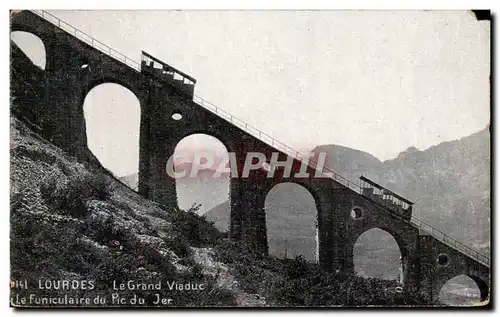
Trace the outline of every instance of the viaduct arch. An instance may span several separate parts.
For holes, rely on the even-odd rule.
[[[224,171],[222,165],[227,162],[226,166],[230,167],[229,154],[227,148],[217,137],[203,133],[195,133],[183,138],[175,146],[174,153],[174,157],[169,157],[167,163],[167,173],[178,173],[179,178],[175,179],[176,193],[178,205],[180,209],[188,210],[193,204],[201,204],[199,212],[203,213],[230,199],[229,191],[232,179],[230,173]],[[179,122],[185,118],[180,112],[176,112],[170,119]],[[195,179],[192,179],[191,174],[196,175]],[[207,192],[210,193],[208,196],[203,194]],[[220,177],[217,177],[218,173],[220,173]],[[198,153],[195,157],[195,151]]]
[[[140,107],[138,98],[128,89],[124,86],[117,84],[107,82],[92,87],[86,95],[83,104],[85,125],[86,127],[86,138],[89,149],[102,165],[116,176],[119,177],[130,175],[138,172],[139,160],[139,152]]]
[[[353,247],[353,262],[354,268],[357,274],[363,273],[365,277],[375,277],[385,279],[396,280],[404,283],[402,272],[404,272],[402,265],[404,260],[403,255],[406,250],[402,250],[394,236],[385,230],[378,228],[372,228],[367,230],[357,238]]]
[[[316,200],[311,193],[305,186],[294,183],[283,182],[276,185],[269,190],[265,197],[265,208],[267,234],[269,254],[282,258],[294,258],[301,255],[305,260],[312,262],[316,262],[318,249],[316,234],[318,213]]]
[[[11,38],[16,44],[26,55],[34,64],[44,70],[45,70],[46,66],[46,61],[47,59],[45,46],[42,40],[37,36],[32,33],[23,31],[15,31],[11,33]]]

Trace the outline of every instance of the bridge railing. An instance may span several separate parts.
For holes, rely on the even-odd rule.
[[[250,125],[244,121],[198,96],[194,95],[193,100],[199,105],[207,109],[253,136],[288,155],[302,161],[303,158],[309,156],[304,155],[272,137],[268,134]],[[34,13],[62,29],[72,35],[113,58],[140,72],[140,63],[128,57],[69,24],[44,10],[30,10]],[[416,227],[426,232],[440,241],[456,249],[483,264],[490,266],[490,261],[489,257],[475,250],[448,236],[441,231],[412,216],[410,223]],[[359,185],[336,173],[325,166],[322,172],[326,171],[330,175],[332,179],[358,193],[362,193]],[[317,161],[313,158],[308,159],[308,165],[316,169]]]
[[[433,227],[419,219],[415,217],[412,217],[410,222],[417,228],[422,230],[426,232],[442,243],[446,244],[453,248],[458,250],[479,262],[489,267],[490,267],[490,258],[486,255],[479,252],[467,246],[455,239],[449,236],[440,230]]]
[[[265,143],[298,160],[301,161],[308,157],[308,156],[290,147],[261,130],[232,115],[226,111],[218,107],[212,103],[204,99],[199,96],[195,95],[193,99],[194,102],[222,118]],[[330,174],[331,178],[359,193],[361,192],[360,186],[337,173],[324,166],[322,171]],[[312,157],[307,160],[309,166],[314,167],[318,165],[318,161]]]
[[[29,10],[34,13],[55,25],[61,29],[72,35],[109,56],[121,62],[138,71],[140,71],[140,63],[128,57],[82,31],[76,28],[71,25],[48,12],[43,10]]]

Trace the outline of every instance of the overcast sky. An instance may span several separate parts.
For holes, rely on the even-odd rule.
[[[479,22],[467,11],[150,11],[50,11],[55,15],[126,55],[140,61],[141,49],[198,79],[195,93],[298,150],[309,150],[320,144],[339,144],[368,152],[383,160],[392,158],[412,145],[422,150],[441,142],[457,139],[485,128],[490,119],[489,112],[490,24],[486,21]],[[91,139],[100,144],[108,164],[118,164],[117,174],[126,174],[137,169],[136,161],[122,159],[138,152],[133,130],[122,132],[112,146],[104,139],[114,131],[138,124],[137,112],[134,98],[114,97],[106,111],[100,105],[94,117],[99,118],[115,113],[112,122],[95,121]],[[124,93],[102,86],[90,98],[97,101]],[[130,109],[131,116],[124,115],[123,109]],[[129,143],[127,152],[119,150]]]

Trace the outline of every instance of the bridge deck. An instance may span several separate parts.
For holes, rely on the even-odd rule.
[[[298,160],[302,160],[303,157],[308,158],[308,156],[304,155],[272,137],[268,134],[258,129],[198,96],[194,95],[193,101],[251,135],[280,151]],[[34,13],[48,21],[73,36],[97,49],[122,63],[138,71],[141,71],[140,63],[122,54],[103,43],[55,16],[43,10],[30,10]],[[443,232],[412,216],[411,220],[408,223],[414,227],[425,232],[441,242],[445,244],[484,265],[490,268],[490,257],[479,252],[450,237]],[[350,181],[344,177],[325,167],[323,167],[326,172],[330,174],[332,179],[344,186],[362,195],[362,190],[360,186]],[[316,160],[308,160],[308,165],[314,168],[318,165]],[[399,218],[394,212],[387,208],[388,212]]]

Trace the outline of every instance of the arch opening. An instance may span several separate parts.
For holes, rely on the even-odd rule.
[[[268,246],[270,255],[282,258],[294,258],[301,255],[306,261],[314,262],[318,262],[318,257],[319,247],[317,225],[318,213],[315,200],[310,191],[301,185],[295,183],[288,182],[275,185],[267,194],[265,200],[265,209]]]
[[[358,237],[354,245],[353,256],[354,271],[358,276],[366,278],[376,278],[388,280],[394,280],[402,284],[404,283],[404,269],[403,265],[405,260],[396,239],[387,231],[377,228],[373,228],[366,231]]]
[[[132,189],[137,191],[138,180],[139,154],[140,117],[141,113],[139,100],[133,92],[121,85],[113,83],[103,83],[92,88],[85,97],[83,106],[84,112],[88,148],[105,168],[110,171]]]
[[[175,177],[175,183],[178,207],[182,210],[188,210],[194,205],[202,204],[197,211],[198,214],[206,216],[208,220],[213,221],[215,226],[220,230],[224,231],[228,231],[230,210],[230,190],[231,176],[229,169],[231,165],[229,161],[229,154],[226,146],[218,139],[208,134],[196,133],[183,138],[176,146],[174,152],[174,157],[172,163],[173,170],[178,176]],[[169,167],[167,162],[167,174],[169,171]]]
[[[459,275],[450,279],[443,285],[439,291],[439,301],[443,304],[450,306],[472,306],[486,300],[488,297],[488,291],[486,283],[477,278],[464,275]]]
[[[45,71],[46,65],[46,51],[45,46],[42,40],[37,36],[31,33],[22,31],[15,31],[10,34],[11,40],[20,48],[32,62],[32,63]]]

